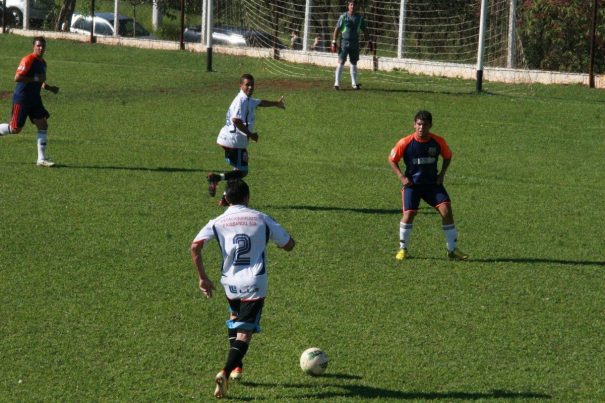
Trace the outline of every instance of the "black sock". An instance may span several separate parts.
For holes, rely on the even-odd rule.
[[[228,377],[233,369],[241,365],[241,363],[248,349],[248,343],[240,340],[235,340],[232,345],[229,351],[226,363],[224,369]]]
[[[230,346],[231,347],[233,347],[234,343],[236,340],[237,334],[237,330],[235,329],[228,329],[228,335]],[[240,362],[236,363],[236,366],[234,367],[238,367],[243,368],[243,364],[240,359]]]
[[[234,179],[240,179],[244,177],[245,176],[244,172],[237,170],[233,171],[224,173],[224,177],[226,181]]]
[[[235,342],[237,335],[237,330],[235,329],[228,329],[228,338],[230,346],[231,347],[232,347],[234,342]]]

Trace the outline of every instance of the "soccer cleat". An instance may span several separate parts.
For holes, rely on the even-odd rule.
[[[402,261],[410,257],[409,253],[408,253],[407,249],[403,248],[400,248],[395,257],[396,259],[397,260]]]
[[[340,88],[338,85],[334,85],[334,90],[338,91]]]
[[[361,84],[356,84],[358,85],[353,86],[353,89],[356,90],[361,90]]]
[[[456,248],[452,251],[448,251],[448,257],[452,260],[467,260],[469,257],[469,255],[461,251],[460,249]]]
[[[221,398],[226,397],[227,393],[228,385],[229,382],[227,378],[224,370],[222,370],[216,375],[215,379],[216,387],[214,392],[214,396],[217,398]]]
[[[220,175],[214,174],[215,173],[211,173],[207,175],[208,187],[208,191],[210,196],[213,197],[215,196],[218,183],[221,179]]]
[[[233,382],[237,382],[241,381],[243,373],[243,369],[241,367],[237,367],[230,373],[229,380]]]
[[[225,196],[225,194],[224,193],[218,203],[218,206],[223,207],[228,207],[229,205],[229,204]]]
[[[37,162],[37,166],[44,167],[49,167],[49,168],[54,166],[55,164],[55,163],[49,160],[45,159],[41,160],[38,160]]]

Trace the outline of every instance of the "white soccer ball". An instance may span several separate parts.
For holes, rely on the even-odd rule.
[[[314,348],[309,348],[303,352],[300,358],[300,366],[303,371],[307,374],[311,375],[316,376],[323,374],[328,367],[329,359],[326,353],[320,349],[313,347]]]

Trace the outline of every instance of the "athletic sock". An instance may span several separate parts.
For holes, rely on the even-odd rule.
[[[400,248],[403,249],[407,249],[410,239],[413,228],[413,223],[406,223],[400,222]]]
[[[47,138],[47,130],[38,130],[37,135],[37,141],[38,157],[38,161],[41,161],[46,159],[45,150],[46,152]]]
[[[233,171],[220,174],[222,179],[226,180],[239,179],[243,178],[244,177],[244,173],[243,171],[235,170]]]
[[[355,88],[357,85],[357,66],[353,64],[351,64],[350,67],[351,81],[352,79],[352,86]]]
[[[237,334],[237,330],[235,329],[228,329],[228,338],[230,346],[232,348],[236,340]],[[240,367],[241,369],[243,366],[243,362],[242,364],[241,359],[239,363],[236,363],[236,367]]]
[[[243,359],[248,349],[248,343],[240,340],[235,340],[229,351],[224,369],[228,378],[233,369],[241,365]]]
[[[454,224],[449,224],[451,225],[444,225],[442,226],[446,240],[447,250],[450,252],[456,249],[457,245],[457,239],[458,233]]]
[[[4,124],[0,124],[0,136],[10,134],[10,125],[8,124],[2,123]]]
[[[334,86],[340,86],[340,82],[342,73],[344,66],[344,65],[339,63],[337,66],[335,76],[335,81]]]

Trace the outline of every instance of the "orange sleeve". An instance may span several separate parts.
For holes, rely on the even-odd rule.
[[[442,158],[448,160],[452,158],[453,154],[447,143],[444,138],[441,137],[431,133],[431,137],[440,145]]]
[[[399,140],[396,144],[391,151],[389,155],[389,160],[393,162],[397,162],[401,160],[406,149],[409,144],[413,139],[413,134],[405,137]]]
[[[17,69],[16,74],[21,75],[27,75],[32,66],[35,59],[35,55],[31,54],[26,56],[21,60],[21,61]]]

